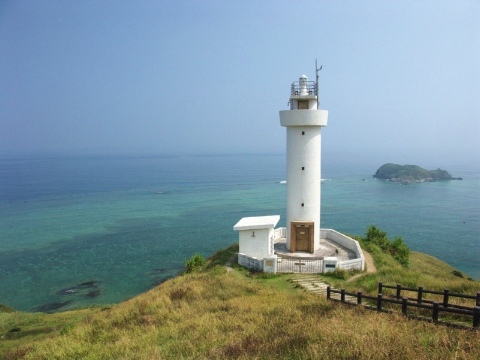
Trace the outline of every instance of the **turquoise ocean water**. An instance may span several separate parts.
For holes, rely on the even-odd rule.
[[[182,270],[184,261],[197,252],[207,256],[238,241],[232,226],[243,216],[281,215],[279,226],[285,226],[285,185],[280,183],[285,177],[285,155],[241,155],[232,156],[22,156],[0,157],[0,302],[20,310],[63,310],[95,304],[117,303],[145,291]],[[372,175],[380,165],[343,163],[332,158],[324,160],[322,168],[322,227],[335,229],[350,234],[363,234],[371,223],[387,231],[390,237],[401,236],[412,249],[434,255],[476,279],[480,279],[480,171],[471,167],[446,168],[455,176],[463,177],[464,181],[453,181],[404,185],[374,180]]]

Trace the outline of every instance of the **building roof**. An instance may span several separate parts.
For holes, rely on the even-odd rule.
[[[248,230],[255,229],[274,228],[280,219],[280,215],[272,215],[270,216],[246,217],[242,218],[235,226],[234,224],[234,230]]]

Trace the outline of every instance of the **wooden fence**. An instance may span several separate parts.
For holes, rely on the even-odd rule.
[[[408,307],[420,308],[430,310],[432,314],[431,317],[434,322],[439,322],[439,312],[443,312],[469,316],[471,316],[473,328],[480,330],[480,291],[475,295],[469,295],[450,293],[448,289],[442,292],[426,290],[421,287],[417,289],[401,287],[400,283],[395,286],[384,285],[379,283],[379,291],[377,296],[366,295],[361,292],[353,293],[346,292],[344,289],[338,290],[327,287],[327,299],[331,299],[331,294],[334,293],[340,294],[340,301],[344,303],[346,295],[357,298],[357,305],[363,305],[363,299],[372,300],[376,303],[376,311],[383,311],[383,303],[388,303],[401,305],[402,309],[402,313],[406,316],[408,315]],[[473,307],[469,307],[448,303],[451,298],[475,299],[475,304]],[[441,302],[423,299],[423,294],[428,294],[443,295],[443,302]],[[382,295],[383,288],[396,289],[396,298],[387,298]],[[410,291],[417,292],[417,298],[401,297],[401,291]],[[447,324],[453,324],[448,322],[443,322]]]

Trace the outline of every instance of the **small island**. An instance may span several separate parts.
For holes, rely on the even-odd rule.
[[[388,163],[383,165],[378,169],[373,177],[379,179],[405,184],[421,182],[431,182],[445,180],[464,180],[461,178],[454,178],[445,170],[440,169],[432,170],[427,170],[416,165],[401,165],[390,163]]]

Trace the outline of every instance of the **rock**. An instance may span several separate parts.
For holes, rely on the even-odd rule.
[[[74,302],[70,300],[69,301],[61,302],[53,302],[42,305],[36,308],[35,307],[35,311],[41,312],[45,312],[47,313],[52,312],[55,310],[57,310],[70,304]]]
[[[59,295],[85,295],[85,291],[86,292],[92,289],[97,289],[101,283],[101,281],[89,280],[91,281],[84,282],[71,287],[59,290],[56,294]],[[95,290],[89,292],[94,292],[97,290]]]
[[[57,293],[55,294],[60,295],[71,295],[76,293],[76,290],[73,288],[66,288],[68,289],[64,289],[57,291]]]
[[[96,290],[91,291],[86,294],[85,297],[88,298],[94,298],[98,297],[101,293],[101,290],[100,289],[96,289]]]
[[[164,272],[168,269],[165,268],[157,268],[153,269],[150,273],[149,271],[148,275],[154,276]]]
[[[92,280],[90,281],[88,281],[77,285],[74,287],[78,289],[83,288],[90,288],[97,287],[102,282]]]

